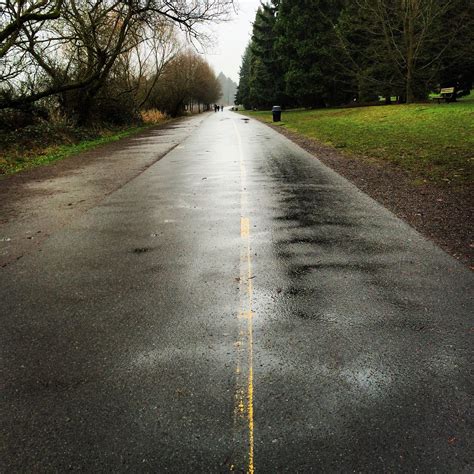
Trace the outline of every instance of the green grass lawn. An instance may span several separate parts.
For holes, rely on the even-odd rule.
[[[336,148],[345,154],[356,155],[371,161],[389,161],[412,173],[415,181],[427,180],[432,182],[457,184],[462,185],[473,181],[474,155],[474,98],[472,94],[456,103],[446,104],[421,104],[309,110],[283,111],[281,126]],[[272,122],[272,112],[244,112],[266,122]]]

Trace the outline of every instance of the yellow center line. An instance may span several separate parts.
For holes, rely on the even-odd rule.
[[[253,368],[253,320],[254,314],[252,308],[253,293],[252,272],[252,258],[250,246],[250,219],[246,215],[248,210],[247,205],[248,199],[246,185],[246,170],[241,137],[238,128],[233,120],[234,127],[237,137],[240,160],[241,204],[241,228],[240,230],[242,242],[241,249],[241,269],[240,273],[241,295],[239,318],[242,322],[246,321],[246,333],[247,365],[244,369],[241,358],[242,354],[239,351],[237,365],[237,375],[241,377],[245,371],[247,372],[246,389],[246,393],[247,435],[248,445],[246,457],[247,461],[246,472],[253,474],[255,470],[254,467],[254,410],[253,403],[254,391]],[[236,396],[236,413],[243,415],[244,413],[243,387],[238,384]],[[241,350],[244,335],[243,326],[240,333],[241,340],[238,341],[238,349]]]
[[[248,388],[247,392],[248,398],[248,412],[249,434],[249,473],[254,474],[254,421],[253,398],[253,320],[252,302],[253,290],[253,286],[251,278],[252,269],[251,264],[249,236],[247,242],[248,246],[248,250],[247,254],[248,258],[248,279],[247,288],[249,300],[249,315],[247,320],[248,330],[248,365],[249,369],[248,380]]]
[[[247,239],[249,238],[250,228],[250,220],[247,218],[243,218],[242,216],[241,221],[241,237],[245,239]]]

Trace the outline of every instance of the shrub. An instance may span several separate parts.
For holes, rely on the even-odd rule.
[[[141,112],[141,117],[144,123],[147,124],[158,124],[163,122],[167,120],[168,116],[164,113],[155,108],[145,110]]]

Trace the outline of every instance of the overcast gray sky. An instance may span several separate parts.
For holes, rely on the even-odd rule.
[[[222,72],[236,82],[238,82],[238,75],[242,56],[251,34],[252,23],[255,18],[255,14],[257,9],[260,4],[260,0],[238,0],[238,10],[237,15],[232,15],[232,21],[213,26],[211,30],[215,33],[216,45],[207,51],[206,57],[208,61],[214,69],[216,73]]]

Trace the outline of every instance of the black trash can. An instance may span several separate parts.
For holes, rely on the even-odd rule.
[[[281,107],[279,106],[273,106],[272,109],[273,118],[273,122],[277,122],[281,121]]]

